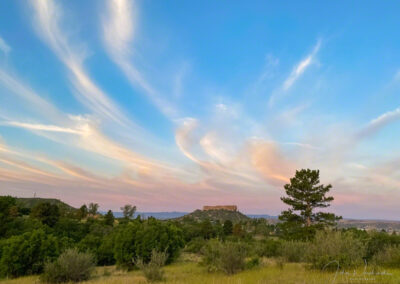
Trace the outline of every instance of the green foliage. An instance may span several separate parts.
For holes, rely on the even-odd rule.
[[[85,204],[83,205],[78,209],[76,213],[76,217],[80,220],[85,219],[88,215],[88,209],[86,205]]]
[[[280,256],[282,243],[281,241],[270,238],[268,238],[254,244],[255,251],[256,255],[260,256],[261,257],[273,257]]]
[[[290,179],[290,183],[284,186],[287,196],[280,199],[285,203],[291,207],[287,210],[282,212],[279,218],[282,222],[281,229],[284,234],[284,236],[290,239],[308,239],[312,237],[317,229],[321,229],[327,226],[335,225],[337,220],[342,219],[331,213],[321,212],[315,212],[315,209],[329,207],[334,198],[325,196],[333,186],[329,185],[325,186],[320,184],[319,174],[319,170],[302,169],[302,170],[296,172],[294,177]]]
[[[246,260],[246,266],[245,264],[246,269],[252,269],[260,266],[260,258],[258,257],[254,257],[250,258],[247,262]]]
[[[15,211],[16,205],[16,199],[10,196],[0,196],[0,237],[1,237],[5,236],[7,232],[10,227],[10,224],[15,216],[14,217],[12,213],[14,209]]]
[[[57,257],[59,253],[59,248],[57,240],[54,236],[47,234],[42,230],[35,230],[19,236],[14,236],[4,241],[3,242],[1,251],[0,268],[0,275],[7,277],[16,277],[25,275],[41,273],[45,262],[53,259]]]
[[[53,283],[74,282],[79,282],[84,281],[90,279],[92,273],[94,269],[95,265],[93,256],[89,253],[82,253],[75,249],[69,249],[62,253],[59,257],[55,262],[50,262],[45,265],[44,273],[41,278],[45,282]]]
[[[88,207],[88,215],[90,215],[92,217],[98,214],[99,205],[96,203],[90,203]]]
[[[372,259],[374,255],[382,251],[386,248],[390,246],[395,246],[400,245],[400,236],[396,235],[390,235],[384,232],[372,232],[368,240],[367,245],[366,258],[368,261]]]
[[[233,232],[233,224],[231,220],[226,220],[223,225],[223,229],[224,235],[231,235]]]
[[[203,262],[207,267],[209,272],[218,271],[222,271],[229,275],[234,274],[244,269],[246,264],[245,260],[246,254],[246,246],[241,243],[237,242],[232,242],[230,241],[223,243],[216,240],[211,240],[204,248],[202,252],[203,254]]]
[[[200,253],[203,248],[206,244],[206,240],[205,239],[201,237],[198,237],[191,240],[191,241],[187,243],[184,250],[187,252],[196,253]]]
[[[147,263],[141,259],[139,259],[136,263],[136,264],[142,271],[147,280],[151,282],[155,281],[159,281],[163,279],[164,272],[162,268],[165,264],[168,257],[166,253],[164,252],[157,252],[156,250],[152,250],[151,257],[150,261]]]
[[[113,226],[114,224],[115,219],[112,211],[110,210],[109,210],[104,217],[104,223],[109,226]]]
[[[143,221],[135,220],[128,223],[118,231],[115,239],[114,254],[118,266],[129,269],[133,267],[132,259],[141,259],[146,263],[150,261],[152,250],[155,249],[158,251],[165,251],[168,255],[167,264],[173,260],[178,256],[179,250],[183,245],[183,236],[181,230],[171,223],[162,222],[152,218],[147,219],[149,220]]]
[[[215,232],[213,227],[209,219],[206,219],[200,223],[200,234],[203,238],[208,239],[215,237]]]
[[[57,223],[60,217],[60,212],[59,208],[56,204],[52,204],[49,202],[43,202],[45,203],[40,203],[36,205],[32,208],[30,216],[39,220],[44,224],[49,226],[52,227]]]
[[[346,269],[356,267],[364,264],[363,257],[366,251],[364,244],[350,232],[330,231],[318,231],[313,242],[308,246],[306,258],[311,264],[313,268],[323,270],[335,270],[338,268]]]
[[[50,204],[58,206],[60,211],[60,215],[63,216],[71,216],[75,214],[76,213],[76,209],[65,203],[57,199],[47,198],[16,198],[17,206],[20,208],[28,209],[25,213],[34,207],[41,203],[50,203]],[[23,215],[27,215],[29,214],[25,214]]]
[[[283,241],[281,245],[280,252],[280,254],[285,261],[290,262],[300,262],[304,261],[304,256],[308,248],[308,243],[299,241]]]
[[[374,254],[373,258],[372,259],[372,264],[376,266],[380,266],[392,268],[399,268],[400,266],[400,246],[396,245],[397,246],[387,246],[385,247],[381,250]]]
[[[122,212],[125,219],[131,219],[133,218],[136,211],[136,206],[130,205],[131,204],[126,204],[126,205],[120,208]]]
[[[233,222],[233,223],[237,223],[243,221],[249,221],[250,219],[249,217],[245,215],[238,211],[222,210],[209,210],[205,211],[201,210],[195,210],[195,211],[179,219],[184,221],[188,219],[192,219],[199,222],[206,220],[208,220],[212,222],[216,222],[217,220],[223,223],[227,220],[229,220]]]

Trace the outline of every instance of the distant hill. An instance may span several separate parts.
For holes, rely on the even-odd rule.
[[[199,210],[195,210],[195,211],[179,218],[176,219],[181,220],[185,218],[192,218],[195,220],[202,221],[208,219],[211,221],[215,221],[219,220],[221,222],[225,222],[223,221],[229,220],[235,223],[242,221],[245,221],[251,218],[245,215],[238,211],[220,210],[209,210],[205,211]]]
[[[57,199],[45,198],[15,198],[18,206],[22,208],[27,208],[31,209],[32,208],[38,204],[48,202],[48,203],[57,205],[60,209],[61,210],[65,212],[72,212],[77,210],[77,209]]]

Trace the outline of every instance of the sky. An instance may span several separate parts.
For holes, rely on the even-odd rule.
[[[127,203],[136,205],[139,211],[192,211],[205,205],[236,204],[242,212],[276,215],[287,208],[279,198],[285,194],[283,187],[299,168],[320,169],[321,183],[334,186],[330,193],[335,199],[329,210],[348,218],[400,219],[400,32],[400,4],[396,1],[182,1],[127,0],[85,1],[7,1],[0,2],[0,193],[21,197],[45,197],[58,198],[74,206],[95,202],[100,204],[100,210],[116,210]]]

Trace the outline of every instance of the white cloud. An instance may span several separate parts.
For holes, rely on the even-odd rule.
[[[305,58],[298,63],[294,68],[289,76],[284,82],[282,88],[285,92],[286,91],[292,87],[292,86],[306,70],[310,65],[313,61],[315,56],[319,50],[320,48],[321,42],[322,41],[318,40],[311,53]]]
[[[176,114],[176,109],[168,101],[161,97],[157,90],[149,83],[138,69],[138,68],[131,63],[131,55],[133,50],[132,43],[137,18],[135,6],[134,6],[132,1],[120,0],[115,1],[109,0],[107,13],[103,20],[103,38],[107,51],[112,59],[121,69],[129,81],[134,86],[139,86],[162,113],[169,117],[174,117]]]
[[[82,134],[83,132],[79,130],[57,126],[51,125],[36,124],[19,122],[14,121],[10,121],[8,122],[4,122],[0,123],[0,125],[5,125],[28,129],[31,130],[48,131],[53,132],[58,132],[74,134]]]
[[[400,108],[397,108],[397,109],[390,111],[387,112],[370,121],[367,126],[363,129],[361,131],[358,135],[360,137],[364,137],[372,134],[378,131],[382,128],[388,124],[392,122],[400,119]]]
[[[315,57],[319,50],[321,45],[321,40],[318,40],[316,44],[310,54],[309,54],[297,64],[295,65],[290,74],[287,78],[283,83],[281,87],[272,94],[269,100],[269,106],[272,106],[277,98],[290,89],[294,84],[302,75],[314,61]]]
[[[64,35],[69,34],[61,27],[62,13],[62,9],[52,1],[48,0],[39,0],[35,1],[31,1],[35,14],[35,23],[38,33],[70,71],[73,85],[78,94],[78,99],[93,111],[101,116],[112,120],[123,125],[129,125],[128,119],[123,115],[121,110],[117,106],[101,88],[95,84],[83,67],[83,62],[86,56],[86,50],[83,48],[77,48],[78,44],[74,44]]]
[[[11,51],[11,47],[6,43],[4,39],[0,37],[0,49],[4,54],[9,55],[7,54]]]

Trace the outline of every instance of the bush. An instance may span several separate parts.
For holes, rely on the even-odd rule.
[[[206,245],[202,248],[201,252],[203,256],[202,263],[204,265],[206,265],[208,272],[213,272],[218,270],[218,266],[222,244],[221,242],[215,239],[211,239],[213,240],[208,241]]]
[[[382,266],[392,268],[399,268],[400,266],[400,246],[387,246],[382,250],[378,252],[373,256],[372,260],[372,264],[376,266]]]
[[[56,258],[59,253],[59,248],[57,240],[53,235],[48,235],[42,230],[34,230],[34,231],[18,236],[14,236],[2,242],[2,252],[0,262],[0,275],[7,277],[17,277],[25,275],[36,274],[41,273],[43,270],[45,262]]]
[[[259,257],[252,257],[251,259],[246,262],[246,269],[252,269],[257,267],[260,266],[260,261]]]
[[[363,257],[366,251],[365,246],[358,238],[355,238],[351,232],[318,231],[313,242],[310,245],[307,254],[307,258],[311,263],[313,268],[324,270],[335,270],[339,267],[342,269],[355,267],[363,264]]]
[[[280,251],[280,255],[288,262],[300,262],[304,261],[304,255],[307,249],[308,244],[306,242],[294,241],[285,241],[281,243]]]
[[[220,256],[218,267],[228,275],[234,274],[244,269],[245,267],[245,262],[246,252],[245,248],[242,244],[238,243],[231,242],[227,242],[221,247]]]
[[[184,252],[199,253],[200,253],[202,249],[206,244],[206,241],[202,238],[200,237],[192,239],[189,243],[188,242],[184,250],[186,251]]]
[[[92,254],[88,253],[82,253],[75,249],[69,249],[62,253],[59,257],[55,262],[46,264],[44,273],[42,276],[42,280],[45,282],[55,283],[70,282],[77,282],[84,281],[90,279],[90,278],[95,266],[94,258]]]
[[[144,275],[148,281],[159,281],[163,279],[164,272],[162,269],[167,259],[167,254],[164,252],[158,252],[154,249],[152,252],[150,261],[146,264],[142,259],[139,259],[136,263],[136,264],[142,271]]]
[[[216,240],[212,240],[207,244],[203,250],[203,262],[207,267],[209,272],[220,270],[230,275],[236,273],[245,268],[246,247],[242,243],[228,242],[222,243]]]
[[[255,244],[255,253],[260,257],[273,257],[280,256],[281,252],[281,248],[282,244],[281,241],[272,239],[273,238],[269,238],[264,240],[263,240]]]
[[[114,249],[114,255],[118,266],[122,268],[129,269],[133,268],[133,264],[132,259],[142,259],[145,264],[150,261],[153,249],[160,251],[166,251],[168,257],[166,261],[168,264],[177,257],[179,253],[179,249],[183,246],[183,236],[181,230],[172,224],[163,222],[153,219],[149,219],[143,222],[138,220],[131,221],[122,227],[117,234],[115,238]]]

